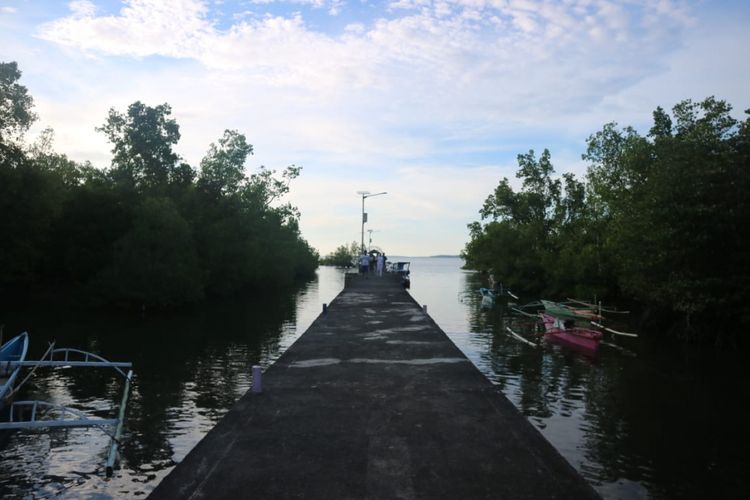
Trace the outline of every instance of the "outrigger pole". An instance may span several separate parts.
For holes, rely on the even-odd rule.
[[[638,334],[623,332],[618,331],[608,328],[601,324],[591,320],[591,324],[596,327],[600,328],[606,331],[615,335],[618,335],[632,337],[638,337]]]
[[[25,429],[67,427],[97,427],[111,437],[110,448],[106,463],[106,474],[111,477],[117,456],[133,374],[131,369],[127,374],[120,368],[132,368],[132,362],[114,362],[92,353],[76,349],[66,348],[54,349],[53,342],[40,361],[14,361],[4,362],[10,366],[33,367],[33,371],[40,367],[102,367],[115,369],[125,380],[118,418],[112,419],[91,418],[79,410],[36,400],[13,402],[10,408],[9,421],[0,423],[0,430],[9,429]],[[27,420],[22,420],[24,415],[23,408],[30,408],[31,414]],[[46,419],[41,418],[56,412],[58,418]],[[104,429],[115,425],[115,432],[112,434]],[[15,390],[16,391],[29,379],[29,375]],[[62,359],[54,359],[56,355],[61,355]],[[65,418],[71,414],[74,418]],[[49,360],[45,359],[49,353]]]
[[[18,366],[25,367],[96,367],[113,368],[127,379],[127,375],[119,368],[132,368],[132,362],[114,362],[92,353],[76,349],[68,348],[59,348],[51,351],[49,360],[45,360],[46,354],[40,361],[10,361],[6,363],[12,367]],[[71,359],[71,355],[80,355],[83,359],[76,360]],[[57,354],[63,354],[62,359],[54,359]]]
[[[531,346],[535,347],[539,347],[539,345],[526,339],[517,333],[513,331],[510,327],[506,327],[506,330],[510,335],[518,340],[523,342]]]
[[[132,369],[127,374],[116,427],[115,433],[111,441],[110,450],[106,464],[106,474],[108,477],[112,475],[117,455],[119,442],[121,436],[127,402],[129,394],[130,385],[133,374]]]

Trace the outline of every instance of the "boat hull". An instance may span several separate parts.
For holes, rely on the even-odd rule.
[[[561,318],[583,320],[602,320],[602,316],[589,309],[573,308],[567,306],[559,303],[545,300],[541,300],[545,310],[549,314]]]
[[[547,314],[542,314],[545,330],[545,340],[568,347],[587,354],[596,354],[602,337],[602,333],[598,331],[577,327],[570,327],[566,328],[557,318]]]
[[[25,332],[4,343],[0,348],[0,409],[5,406],[7,396],[9,395],[16,381],[21,368],[19,365],[11,365],[10,362],[19,362],[25,360],[28,348],[28,334]]]
[[[577,335],[564,332],[546,332],[544,336],[546,341],[567,347],[583,353],[593,355],[598,351],[599,341],[581,337]]]

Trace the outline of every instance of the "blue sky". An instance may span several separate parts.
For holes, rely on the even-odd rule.
[[[102,124],[110,107],[122,110],[138,99],[152,106],[168,101],[182,130],[178,152],[194,166],[227,127],[243,132],[256,149],[246,168],[304,166],[288,199],[302,210],[302,234],[323,254],[360,237],[361,190],[390,193],[366,201],[373,242],[392,255],[457,254],[468,238],[466,224],[478,218],[478,208],[503,176],[514,180],[517,154],[549,147],[557,172],[585,173],[586,166],[580,159],[586,137],[611,120],[647,131],[652,111],[687,98],[699,100],[712,94],[733,104],[738,119],[750,105],[750,29],[750,1],[620,0],[403,0],[384,2],[358,0],[228,1],[190,0],[70,1],[0,0],[0,61],[18,61],[40,117],[28,140],[46,126],[55,129],[55,150],[102,167],[109,165],[111,148],[94,128]]]

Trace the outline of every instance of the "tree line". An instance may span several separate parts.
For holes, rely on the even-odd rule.
[[[361,249],[360,244],[353,240],[349,245],[340,245],[332,252],[320,259],[320,264],[341,267],[352,267],[358,265],[358,260],[361,254]]]
[[[698,103],[687,99],[675,105],[669,113],[660,107],[653,112],[653,125],[645,137],[632,128],[609,123],[588,138],[586,153],[581,156],[588,166],[583,181],[568,172],[557,178],[547,149],[538,158],[533,151],[519,155],[516,177],[522,181],[520,189],[515,191],[505,177],[487,198],[480,211],[481,220],[469,224],[470,238],[463,252],[467,267],[491,272],[509,286],[533,294],[566,297],[573,295],[614,300],[629,299],[641,305],[646,319],[656,330],[689,338],[736,344],[741,338],[736,334],[750,328],[750,196],[750,118],[740,121],[732,117],[729,103],[710,97]]]
[[[281,201],[302,168],[292,165],[280,172],[262,167],[248,176],[243,168],[254,148],[239,131],[228,130],[210,147],[197,169],[185,162],[173,149],[181,134],[168,103],[152,107],[136,101],[123,112],[111,108],[99,130],[113,146],[111,166],[100,170],[88,162],[78,163],[52,150],[53,131],[45,130],[33,144],[27,144],[24,136],[35,119],[32,96],[19,82],[21,75],[16,63],[0,63],[0,266],[0,296],[7,300],[58,300],[65,296],[79,305],[170,306],[191,303],[209,296],[224,296],[250,289],[286,286],[298,278],[314,276],[318,256],[300,234],[298,209]]]

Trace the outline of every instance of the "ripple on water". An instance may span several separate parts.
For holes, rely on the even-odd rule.
[[[429,305],[429,313],[467,357],[490,380],[606,499],[677,498],[716,478],[727,478],[740,491],[747,491],[742,443],[748,432],[730,416],[745,414],[739,404],[749,397],[747,385],[738,383],[746,369],[741,364],[738,377],[702,356],[687,364],[672,352],[644,352],[639,342],[626,344],[638,357],[612,349],[603,350],[596,361],[547,344],[535,349],[512,338],[505,331],[506,323],[533,340],[533,328],[506,317],[497,309],[481,310],[477,291],[487,277],[460,270],[459,259],[412,259],[413,279],[411,292],[418,303]],[[146,495],[194,446],[250,385],[250,365],[270,366],[320,314],[321,303],[330,303],[343,284],[342,272],[321,267],[319,279],[297,294],[292,308],[284,310],[285,299],[258,308],[244,302],[230,308],[201,306],[198,315],[165,319],[145,317],[121,326],[108,321],[74,324],[74,345],[85,346],[94,337],[109,358],[138,360],[132,401],[125,432],[122,464],[110,481],[104,478],[103,463],[107,439],[92,433],[15,433],[0,451],[0,497],[134,498]],[[71,370],[49,370],[33,379],[27,395],[101,413],[119,396],[118,384],[102,371],[85,375]],[[685,446],[684,436],[690,429],[705,428],[707,423],[727,429]],[[50,321],[49,338],[62,334],[56,317]],[[43,346],[47,339],[35,333],[34,343]],[[152,352],[141,347],[155,342],[160,347]],[[334,333],[347,336],[345,328]],[[465,300],[456,299],[464,291]],[[428,267],[434,272],[419,272]]]

